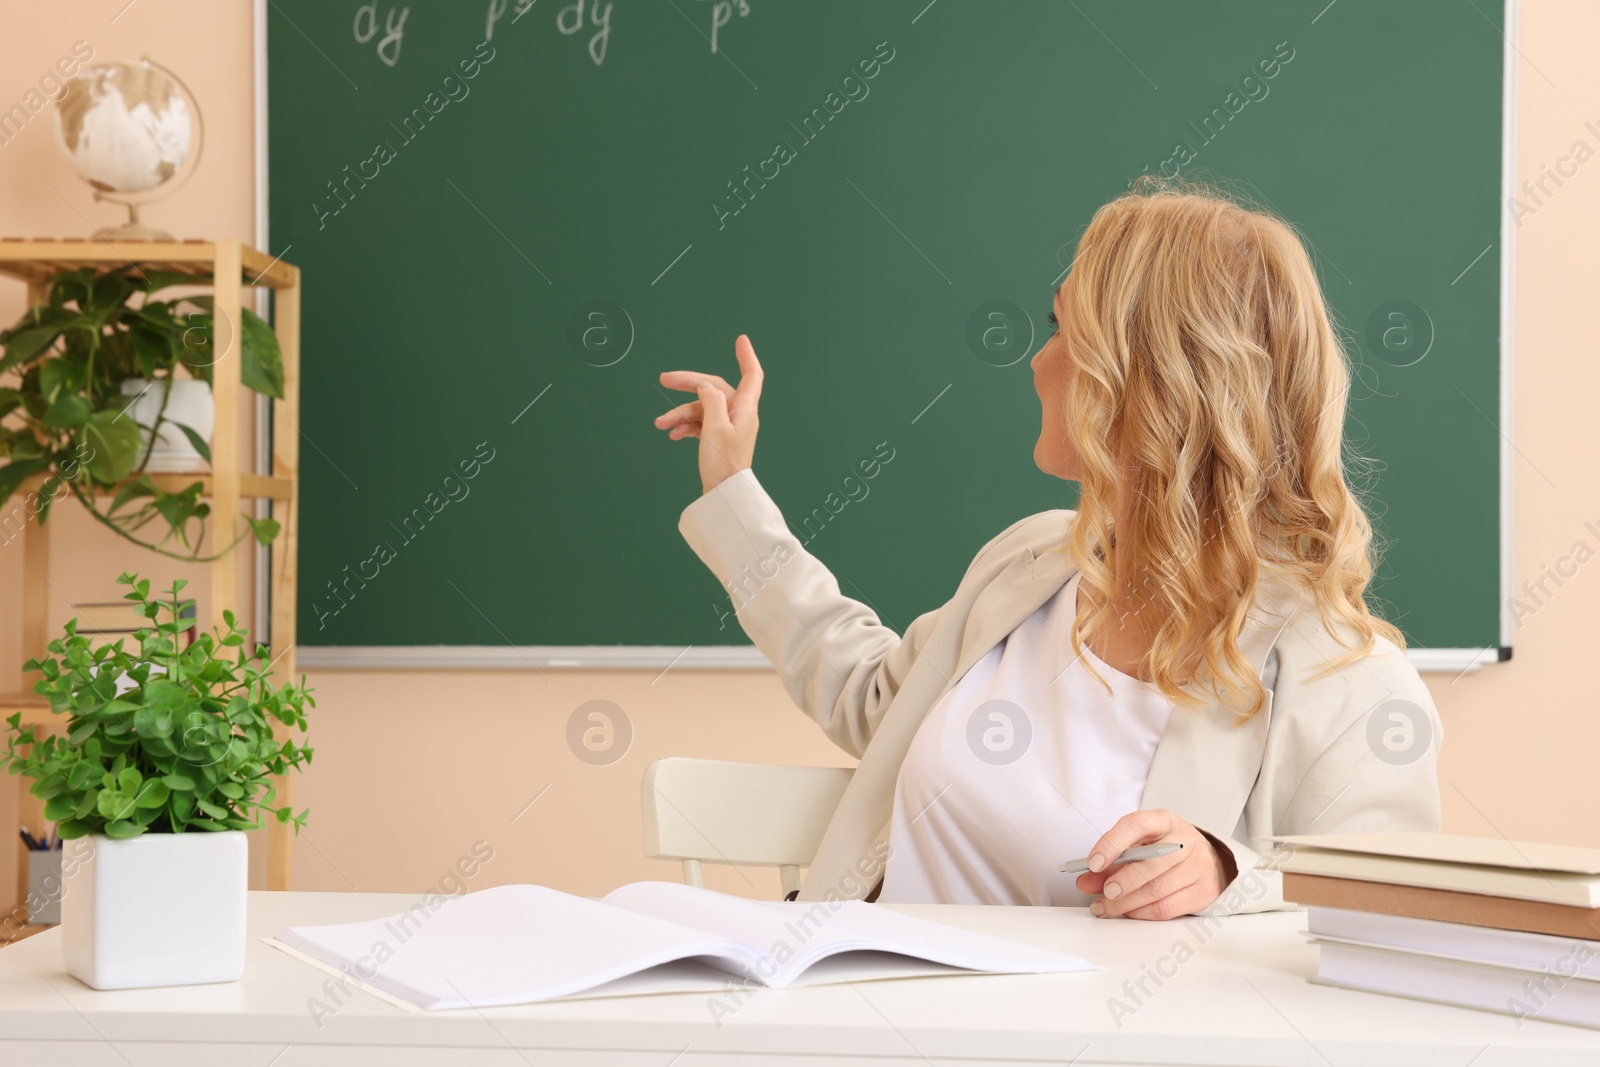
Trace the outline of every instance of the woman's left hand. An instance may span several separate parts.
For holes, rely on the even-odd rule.
[[[1091,913],[1099,916],[1162,920],[1193,913],[1213,903],[1237,874],[1231,852],[1220,850],[1204,833],[1168,810],[1139,810],[1124,816],[1094,844],[1089,856],[1092,870],[1077,877],[1077,887],[1086,894],[1105,894],[1090,905]],[[1130,848],[1162,842],[1180,842],[1183,849],[1158,857],[1117,866],[1111,862]]]

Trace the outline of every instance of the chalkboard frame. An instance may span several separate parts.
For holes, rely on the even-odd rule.
[[[1419,671],[1459,675],[1512,658],[1515,625],[1510,608],[1514,600],[1514,445],[1515,223],[1507,207],[1515,193],[1517,77],[1520,0],[1503,0],[1501,175],[1499,265],[1498,487],[1499,491],[1499,645],[1482,648],[1409,648],[1406,655]],[[505,670],[632,669],[644,670],[697,669],[768,670],[773,666],[754,645],[697,647],[649,645],[516,646],[510,645],[323,646],[303,645],[297,654],[303,667],[317,669]],[[267,58],[268,0],[253,0],[255,95],[254,121],[255,171],[255,240],[258,247],[269,249],[268,63]],[[255,546],[256,633],[270,632],[270,546]],[[265,398],[257,398],[257,457],[260,462],[272,412]]]

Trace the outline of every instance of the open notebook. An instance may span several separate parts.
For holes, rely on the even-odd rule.
[[[694,961],[724,973],[706,975],[719,981],[634,986],[638,992],[720,988],[729,981],[779,988],[798,983],[815,965],[822,981],[844,982],[964,971],[994,973],[1047,973],[1095,970],[1086,960],[917,918],[865,902],[791,903],[755,901],[674,883],[642,882],[625,886],[597,901],[534,885],[508,885],[446,899],[431,914],[420,908],[385,919],[337,925],[288,927],[272,940],[323,965],[343,970],[396,998],[425,1009],[480,1007],[538,1002],[588,992],[629,976],[681,961]]]

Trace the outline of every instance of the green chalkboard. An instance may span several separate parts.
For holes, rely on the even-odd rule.
[[[305,270],[300,633],[304,646],[747,646],[721,588],[676,533],[679,511],[700,493],[693,442],[668,442],[650,420],[683,397],[658,389],[660,371],[686,367],[736,375],[732,338],[748,331],[767,370],[756,471],[809,549],[895,628],[946,600],[976,549],[1022,515],[1074,503],[1072,487],[1037,471],[1031,457],[1040,417],[1027,360],[1078,236],[1096,208],[1147,169],[1223,178],[1291,220],[1307,237],[1357,370],[1347,430],[1386,548],[1374,599],[1417,647],[1500,647],[1503,12],[1454,0],[1268,2],[716,0],[365,4],[275,0],[268,11],[270,247]]]

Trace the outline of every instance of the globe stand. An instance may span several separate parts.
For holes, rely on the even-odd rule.
[[[187,103],[195,122],[196,134],[193,149],[180,173],[169,176],[164,182],[136,198],[133,194],[111,195],[116,191],[91,180],[95,201],[113,203],[129,208],[129,221],[121,226],[95,229],[95,239],[111,242],[118,240],[160,242],[177,240],[171,233],[142,224],[140,220],[141,206],[169,198],[190,180],[198,168],[205,144],[205,123],[198,101],[190,88],[175,72],[146,56],[141,56],[140,61],[168,76],[188,99]]]
[[[129,241],[175,241],[174,236],[166,231],[147,226],[141,223],[139,215],[140,204],[112,199],[97,192],[95,197],[97,201],[102,200],[127,206],[129,213],[129,221],[121,226],[97,229],[94,234],[95,239],[113,242],[118,240]]]

